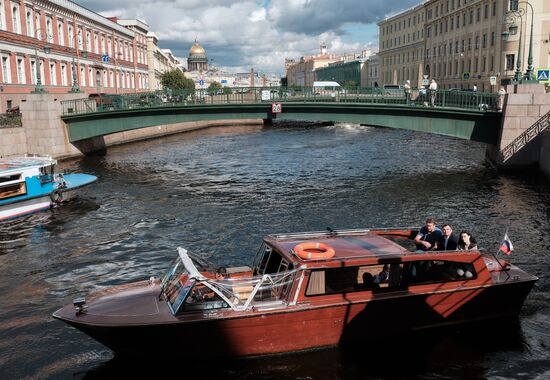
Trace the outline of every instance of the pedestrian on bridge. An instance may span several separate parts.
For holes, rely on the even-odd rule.
[[[411,89],[412,91],[410,80],[406,80],[406,81],[403,87],[405,94],[406,99],[406,103],[407,105],[410,104],[411,96]]]
[[[436,95],[437,87],[437,83],[433,78],[430,82],[429,88],[431,105],[433,107],[435,107]]]

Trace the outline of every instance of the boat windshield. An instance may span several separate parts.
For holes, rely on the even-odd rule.
[[[275,273],[244,277],[208,278],[198,271],[184,249],[178,248],[178,257],[174,262],[161,281],[161,287],[170,308],[173,314],[183,311],[202,310],[217,308],[229,307],[235,310],[248,310],[254,308],[274,308],[288,305],[290,298],[290,292],[299,269]]]
[[[185,267],[180,256],[178,256],[164,276],[161,282],[161,288],[166,298],[168,304],[173,314],[175,314],[189,294],[195,283],[195,279],[190,278],[189,273]]]

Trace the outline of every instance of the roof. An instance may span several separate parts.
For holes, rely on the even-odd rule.
[[[296,245],[306,242],[316,242],[328,245],[335,250],[335,255],[331,258],[323,261],[331,261],[345,259],[356,259],[372,257],[397,256],[402,256],[412,253],[405,248],[384,237],[366,230],[350,230],[348,231],[335,231],[335,233],[319,232],[290,234],[288,235],[269,235],[264,240],[275,249],[297,261],[309,261],[298,257],[292,251]]]
[[[48,156],[16,156],[10,157],[0,158],[0,175],[5,173],[12,172],[16,172],[33,167],[42,167],[52,165],[57,163],[57,161]]]

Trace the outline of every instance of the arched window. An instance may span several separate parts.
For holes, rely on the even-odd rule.
[[[73,48],[74,46],[74,32],[72,26],[69,26],[68,29],[69,39],[68,44],[69,42],[69,47]]]
[[[63,45],[65,44],[64,37],[63,28],[63,24],[60,20],[60,22],[58,22],[58,35],[59,45]]]
[[[86,80],[85,71],[84,67],[81,67],[80,70],[80,86],[86,86]]]
[[[27,35],[31,37],[34,37],[34,30],[32,12],[29,10],[27,10],[26,15],[26,19]],[[1,9],[0,11],[1,13]]]
[[[53,30],[52,21],[49,17],[46,21],[46,27],[47,41],[51,43],[53,42]]]
[[[90,33],[88,30],[86,33],[86,49],[87,51],[91,51],[91,38]]]
[[[12,14],[13,28],[13,32],[16,33],[20,33],[19,14],[19,10],[17,6],[14,6],[12,9]]]
[[[78,47],[81,51],[83,47],[83,45],[82,31],[80,28],[78,31],[78,38],[77,36],[78,43]]]
[[[98,36],[96,32],[94,35],[94,51],[96,54],[100,54],[99,53]]]
[[[4,5],[2,0],[0,0],[0,30],[5,30],[5,18],[4,9]]]

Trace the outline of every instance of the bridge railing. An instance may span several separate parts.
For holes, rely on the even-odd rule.
[[[401,89],[367,88],[361,87],[353,88],[331,89],[294,86],[296,87],[270,87],[236,88],[224,87],[216,90],[202,89],[175,91],[161,91],[145,92],[117,95],[105,95],[97,97],[62,101],[63,115],[69,115],[135,109],[145,109],[155,107],[180,107],[200,105],[246,104],[256,104],[276,102],[300,102],[331,103],[335,102],[346,103],[390,105],[400,105],[408,107],[430,107],[490,111],[497,111],[498,94],[467,91],[447,90],[432,91],[425,89],[414,89],[407,93]]]

